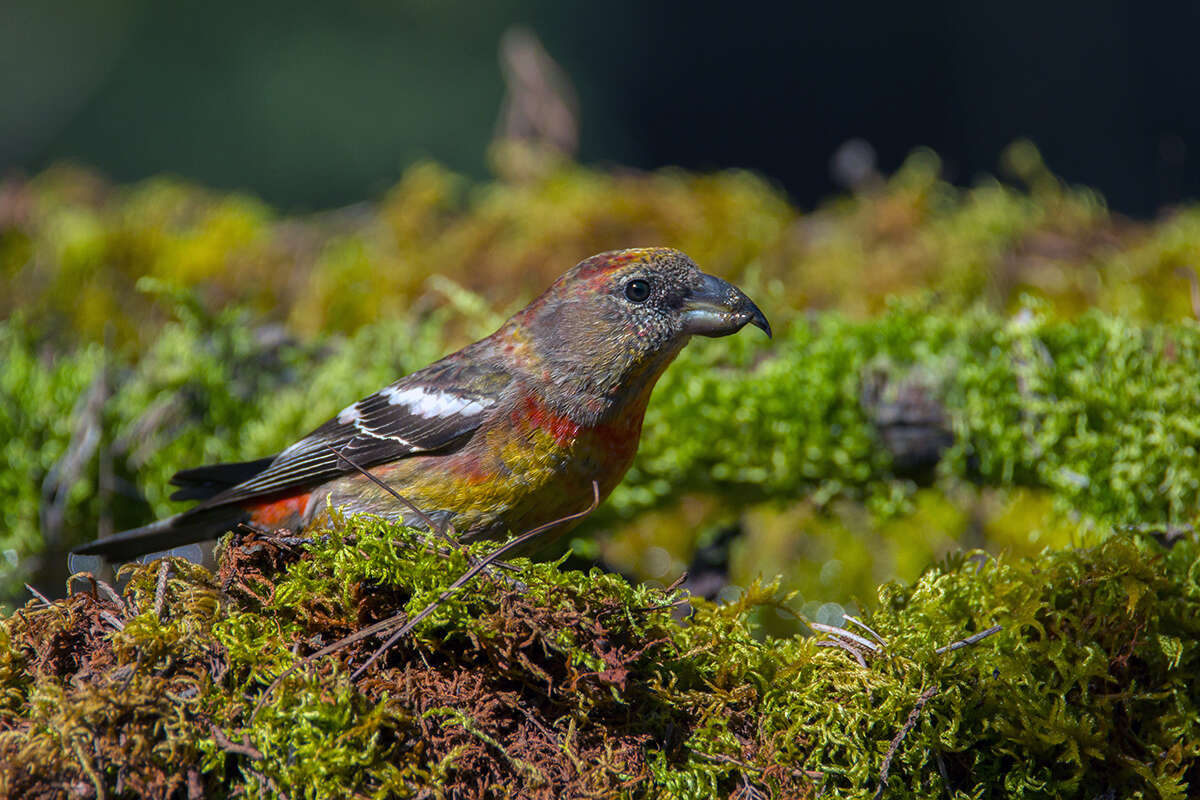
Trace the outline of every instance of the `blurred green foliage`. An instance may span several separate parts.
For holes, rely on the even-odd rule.
[[[852,626],[840,649],[817,637],[763,637],[759,619],[789,608],[789,598],[759,583],[723,606],[700,601],[686,626],[671,618],[672,597],[606,572],[579,573],[519,559],[521,585],[486,577],[484,591],[464,590],[440,606],[355,683],[347,677],[375,651],[378,640],[358,641],[263,688],[301,656],[398,610],[415,615],[468,567],[464,553],[432,553],[402,527],[359,516],[323,542],[300,549],[252,539],[227,543],[217,577],[181,559],[134,568],[122,597],[83,592],[48,606],[33,602],[0,626],[0,792],[34,797],[71,784],[115,795],[166,797],[188,785],[205,794],[326,797],[400,797],[432,792],[481,797],[596,794],[604,797],[833,796],[913,798],[1186,798],[1200,775],[1200,704],[1193,679],[1200,666],[1200,549],[1192,536],[1166,550],[1149,537],[1114,535],[1097,547],[1045,553],[1032,560],[956,556],[926,570],[913,584],[886,584],[862,627]],[[996,626],[1003,630],[959,650],[945,647]]]
[[[1199,420],[1200,398],[1194,368],[1200,361],[1200,327],[1189,320],[1175,325],[1142,325],[1094,312],[1069,322],[1030,312],[1004,318],[982,310],[959,315],[907,304],[866,323],[827,313],[789,326],[768,347],[742,336],[711,347],[690,347],[663,380],[647,420],[638,461],[599,516],[625,516],[675,502],[683,492],[720,497],[716,514],[730,514],[752,502],[771,500],[745,521],[744,559],[735,570],[736,583],[805,563],[796,579],[805,595],[840,601],[869,596],[873,585],[896,574],[912,577],[929,560],[964,544],[1033,554],[1043,546],[1088,542],[1093,522],[1171,527],[1193,524],[1200,508]],[[956,440],[939,462],[933,490],[914,496],[915,483],[898,472],[862,396],[865,377],[881,373],[903,379],[917,373],[943,403]],[[658,540],[640,540],[636,549],[669,544],[656,520],[647,526]],[[672,552],[684,564],[695,536],[694,526]],[[827,567],[836,572],[817,585],[811,579]],[[840,501],[863,500],[873,515]],[[783,503],[792,509],[773,519]]]
[[[1005,168],[1025,189],[988,179],[966,190],[941,180],[936,156],[917,151],[893,177],[804,215],[764,179],[739,171],[700,175],[673,170],[650,173],[596,170],[555,161],[536,178],[475,184],[430,162],[415,166],[377,202],[296,218],[281,218],[254,198],[206,190],[168,177],[115,187],[79,167],[57,167],[28,180],[7,179],[0,189],[0,314],[21,310],[62,342],[112,340],[143,349],[168,317],[136,287],[145,275],[197,292],[210,310],[239,303],[304,335],[353,331],[365,323],[423,313],[434,300],[427,279],[439,275],[482,295],[491,308],[510,308],[537,293],[568,266],[598,251],[643,245],[678,246],[710,272],[775,289],[776,315],[783,309],[836,308],[857,316],[880,312],[891,299],[934,290],[942,303],[961,309],[981,300],[997,311],[1015,311],[1025,294],[1043,298],[1054,312],[1070,315],[1094,308],[1146,320],[1178,320],[1195,314],[1182,268],[1194,267],[1200,232],[1200,208],[1186,206],[1153,223],[1138,223],[1109,214],[1096,194],[1060,184],[1028,143],[1017,143],[1006,153]]]

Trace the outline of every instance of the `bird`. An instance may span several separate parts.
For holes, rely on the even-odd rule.
[[[651,247],[604,252],[582,260],[491,334],[353,403],[281,452],[258,460],[202,466],[177,472],[170,481],[179,488],[170,498],[199,502],[181,513],[80,546],[74,554],[103,556],[114,562],[218,537],[243,522],[267,529],[313,531],[329,524],[330,509],[402,519],[406,509],[389,493],[389,488],[421,511],[420,518],[403,520],[414,527],[449,525],[461,540],[500,539],[577,514],[608,495],[627,472],[637,451],[646,406],[657,380],[693,336],[718,337],[736,333],[749,324],[772,336],[766,316],[740,288],[700,270],[688,256],[673,248]],[[574,524],[568,520],[553,531],[562,534]]]

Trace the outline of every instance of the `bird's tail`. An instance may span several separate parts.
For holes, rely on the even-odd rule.
[[[163,519],[142,527],[125,531],[80,546],[71,552],[78,555],[100,555],[112,562],[128,561],[146,553],[166,550],[188,544],[216,538],[241,522],[247,521],[251,516],[243,509],[236,506],[220,506],[211,508],[197,508]]]

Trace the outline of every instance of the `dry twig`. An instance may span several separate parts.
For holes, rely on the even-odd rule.
[[[939,648],[935,651],[938,655],[973,645],[999,632],[1004,628],[1000,625],[996,625],[988,629],[952,643]]]
[[[247,743],[241,744],[236,743],[230,740],[220,728],[215,724],[210,724],[210,729],[216,744],[224,751],[237,754],[244,755],[253,760],[260,760],[264,757],[262,752]]]
[[[107,598],[120,608],[122,614],[127,614],[128,612],[124,599],[111,585],[104,581],[95,578],[88,573],[95,591],[103,592]]]
[[[34,597],[43,603],[48,606],[53,605],[51,601],[47,598],[39,591],[28,583],[25,583],[24,586]]]
[[[124,622],[109,612],[107,611],[100,611],[99,616],[111,625],[115,630],[123,630],[125,626]]]
[[[835,637],[843,638],[877,653],[881,649],[880,645],[843,628],[823,624],[815,622],[808,622],[809,626],[818,631],[829,634]]]
[[[820,641],[816,645],[823,647],[837,647],[844,650],[853,656],[860,666],[866,667],[865,655],[878,653],[882,650],[882,646],[843,628],[805,620],[806,624],[813,629],[822,633],[828,634],[831,638]]]
[[[170,561],[167,557],[160,561],[156,585],[155,602],[154,609],[156,618],[161,620],[165,605],[167,581],[170,569]]]
[[[450,545],[457,552],[463,555],[470,564],[474,565],[476,561],[475,557],[455,538],[455,530],[448,520],[442,523],[436,522],[417,506],[398,492],[392,487],[332,446],[325,446],[339,458],[385,491],[415,513],[422,522],[434,533]],[[503,562],[492,562],[497,566],[515,571],[511,566]],[[446,551],[438,549],[438,554],[445,554]]]
[[[845,620],[861,628],[870,634],[883,646],[887,646],[887,640],[855,616],[849,615],[848,614],[843,616]]]
[[[452,546],[461,547],[460,543],[453,537],[453,527],[447,522],[443,524],[437,523],[416,505],[402,495],[394,488],[377,477],[352,460],[335,447],[327,444],[324,446],[341,460],[388,493],[416,515],[430,530]]]
[[[885,755],[876,791],[874,795],[874,800],[880,800],[886,787],[886,783],[892,760],[902,741],[916,725],[919,719],[920,713],[928,701],[939,692],[936,687],[930,687],[921,694],[903,726],[892,741]]]
[[[598,482],[593,480],[593,501],[586,509],[542,525],[509,541],[489,554],[469,569],[420,612],[406,623],[372,654],[370,658],[351,675],[351,680],[355,680],[372,664],[397,641],[412,630],[441,604],[486,567],[504,555],[515,550],[550,529],[588,515],[598,507],[600,500],[600,492]]]

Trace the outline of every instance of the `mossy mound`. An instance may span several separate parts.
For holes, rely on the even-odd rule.
[[[480,578],[446,602],[352,682],[381,641],[370,637],[303,666],[266,693],[270,681],[302,657],[395,613],[421,610],[467,568],[466,556],[423,549],[410,529],[356,517],[323,542],[305,545],[260,534],[237,534],[224,545],[217,575],[176,559],[133,568],[120,596],[99,585],[48,606],[32,602],[0,625],[0,795],[29,797],[98,796],[196,797],[217,794],[302,797],[550,797],[875,796],[882,777],[888,797],[1186,797],[1200,779],[1200,546],[1190,537],[1167,549],[1148,536],[1115,534],[1096,548],[1044,554],[1034,561],[1008,562],[961,557],[930,569],[911,586],[887,585],[866,622],[886,643],[855,627],[861,642],[842,634],[837,648],[811,637],[763,638],[759,621],[788,607],[773,587],[754,586],[728,606],[698,601],[686,624],[672,616],[680,597],[597,571],[585,574],[519,560],[519,572]],[[945,651],[943,646],[1000,625],[1002,631],[973,645]]]

